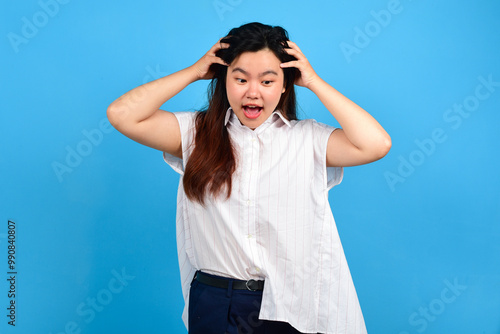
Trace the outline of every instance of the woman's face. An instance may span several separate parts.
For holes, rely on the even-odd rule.
[[[235,58],[228,68],[226,82],[226,89],[229,103],[241,123],[249,128],[254,129],[261,125],[275,110],[279,102],[281,95],[285,90],[284,85],[284,73],[280,66],[280,60],[268,49],[264,49],[256,52],[245,52]]]

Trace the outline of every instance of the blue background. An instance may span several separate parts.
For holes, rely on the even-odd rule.
[[[31,0],[19,2],[3,1],[0,17],[1,86],[0,235],[0,332],[5,333],[186,333],[181,317],[183,307],[175,242],[175,212],[178,175],[163,162],[161,152],[137,144],[106,125],[106,109],[113,100],[134,87],[191,65],[233,27],[254,21],[285,27],[319,74],[333,86],[371,113],[390,133],[394,146],[385,158],[370,165],[346,168],[343,182],[330,192],[330,199],[369,333],[458,333],[485,334],[500,333],[500,157],[500,115],[500,3],[496,1],[431,1],[427,0],[375,1],[265,1],[261,0],[179,1],[80,1]],[[7,325],[7,220],[15,220],[17,237],[16,328]],[[207,81],[194,83],[162,107],[171,111],[194,110],[204,106]],[[312,118],[334,125],[338,124],[312,93],[298,87],[300,118]],[[461,116],[452,106],[466,103],[470,110]],[[125,285],[116,284],[115,275],[126,275]],[[496,82],[487,89],[479,78]],[[97,298],[98,310],[90,311],[92,300]]]

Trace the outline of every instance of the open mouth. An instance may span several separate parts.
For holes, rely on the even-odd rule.
[[[263,109],[262,107],[255,105],[246,105],[244,106],[243,107],[243,111],[246,117],[252,119],[259,117]]]

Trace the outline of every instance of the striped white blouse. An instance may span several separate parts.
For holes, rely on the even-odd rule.
[[[187,199],[183,190],[182,177],[186,162],[193,150],[195,126],[193,112],[175,112],[181,129],[183,160],[164,153],[164,160],[181,175],[178,192],[176,228],[178,255],[185,306],[182,317],[187,328],[189,292],[190,283],[196,270],[223,276],[241,279],[266,279],[259,319],[286,321],[303,333],[366,333],[363,317],[328,200],[328,191],[343,180],[343,167],[326,168],[326,151],[328,138],[335,128],[310,120],[288,121],[277,110],[260,126],[254,130],[242,125],[229,107],[226,117],[226,124],[233,144],[237,152],[237,170],[233,175],[232,194],[229,200],[208,198],[204,207]]]

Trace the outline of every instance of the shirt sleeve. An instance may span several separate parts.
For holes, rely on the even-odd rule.
[[[315,140],[315,159],[318,161],[325,176],[326,190],[330,190],[335,186],[341,183],[343,176],[343,167],[326,167],[326,157],[328,141],[331,134],[337,128],[312,120],[312,122]]]
[[[179,124],[181,136],[182,149],[183,155],[183,159],[174,156],[166,152],[163,152],[163,156],[164,160],[173,170],[182,175],[184,174],[185,163],[193,148],[194,140],[195,128],[195,124],[196,112],[176,112],[173,113],[176,117]]]

